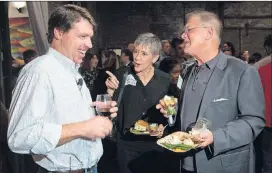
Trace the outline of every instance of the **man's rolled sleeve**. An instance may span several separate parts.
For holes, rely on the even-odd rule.
[[[43,126],[40,137],[36,144],[35,144],[31,150],[32,153],[37,154],[44,154],[44,155],[49,152],[56,148],[57,145],[61,136],[62,129],[62,125],[55,124],[49,123],[44,123]]]
[[[51,88],[49,77],[46,72],[34,70],[36,71],[28,71],[22,74],[19,79],[13,94],[13,96],[10,108],[10,118],[8,132],[8,144],[10,148],[13,152],[25,154],[31,153],[38,154],[45,154],[51,151],[56,147],[61,135],[62,129],[62,124],[58,125],[50,122],[47,117],[50,115],[54,117],[57,116],[56,111],[51,111],[54,110],[54,97],[52,93]],[[55,115],[51,115],[54,113]]]

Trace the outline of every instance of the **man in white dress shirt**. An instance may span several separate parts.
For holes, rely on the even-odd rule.
[[[96,173],[97,169],[96,166],[103,152],[102,144],[100,139],[108,135],[112,128],[112,123],[107,117],[99,116],[95,116],[93,105],[89,91],[81,76],[77,71],[87,50],[92,47],[91,39],[93,36],[93,31],[96,24],[93,18],[86,9],[73,5],[65,5],[55,9],[50,16],[48,24],[48,40],[50,44],[50,48],[46,54],[37,58],[25,66],[21,72],[14,90],[10,110],[8,133],[8,145],[13,152],[24,154],[31,154],[34,160],[39,166],[39,173],[47,172]],[[112,117],[116,116],[117,107],[116,102],[112,102],[110,111]]]

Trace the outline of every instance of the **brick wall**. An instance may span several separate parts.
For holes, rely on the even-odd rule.
[[[271,33],[272,27],[272,2],[228,2],[224,4],[224,23],[225,31],[223,35],[223,40],[228,40],[232,41],[236,46],[237,50],[248,50],[250,53],[259,52],[263,55],[265,55],[265,50],[263,46],[264,37]]]
[[[135,40],[136,36],[140,33],[147,32],[152,32],[157,35],[162,39],[172,38],[180,35],[181,32],[184,26],[184,14],[196,10],[204,9],[216,12],[224,22],[224,29],[222,37],[222,42],[227,41],[232,41],[236,47],[237,51],[242,50],[248,50],[252,53],[255,52],[259,52],[264,55],[263,41],[264,37],[270,33],[272,29],[271,8],[271,2],[96,2],[96,12],[100,15],[101,37],[99,45],[103,47],[126,47],[127,43]],[[248,23],[248,28],[246,33],[245,24]]]
[[[237,50],[237,52],[241,50],[248,50],[252,53],[255,52],[259,52],[264,56],[263,40],[265,36],[271,33],[272,27],[271,11],[272,7],[271,2],[198,2],[118,2],[85,2],[84,6],[87,7],[95,18],[98,24],[98,28],[95,32],[95,36],[93,39],[93,52],[97,52],[99,48],[112,48],[114,47],[125,48],[129,42],[133,42],[138,34],[145,32],[152,32],[161,38],[159,39],[170,39],[179,36],[184,26],[184,15],[191,11],[204,9],[217,13],[223,21],[224,27],[222,38],[222,42],[227,41],[233,42]],[[69,2],[49,2],[49,10],[56,6],[68,3]]]

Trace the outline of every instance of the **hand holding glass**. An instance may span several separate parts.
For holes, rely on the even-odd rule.
[[[110,116],[111,112],[110,114],[111,102],[112,100],[110,95],[108,94],[100,94],[102,95],[97,95],[96,102],[96,110],[98,114],[103,114],[101,115],[106,116],[110,118]]]

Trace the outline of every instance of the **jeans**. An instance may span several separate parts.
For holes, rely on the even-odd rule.
[[[89,171],[85,171],[85,173],[98,173],[97,168],[97,166],[95,166]]]
[[[86,169],[84,173],[98,173],[97,168],[97,166],[94,166],[89,170]],[[53,173],[50,171],[48,171],[43,168],[39,166],[39,172],[37,173]],[[66,172],[69,173],[69,171]]]

